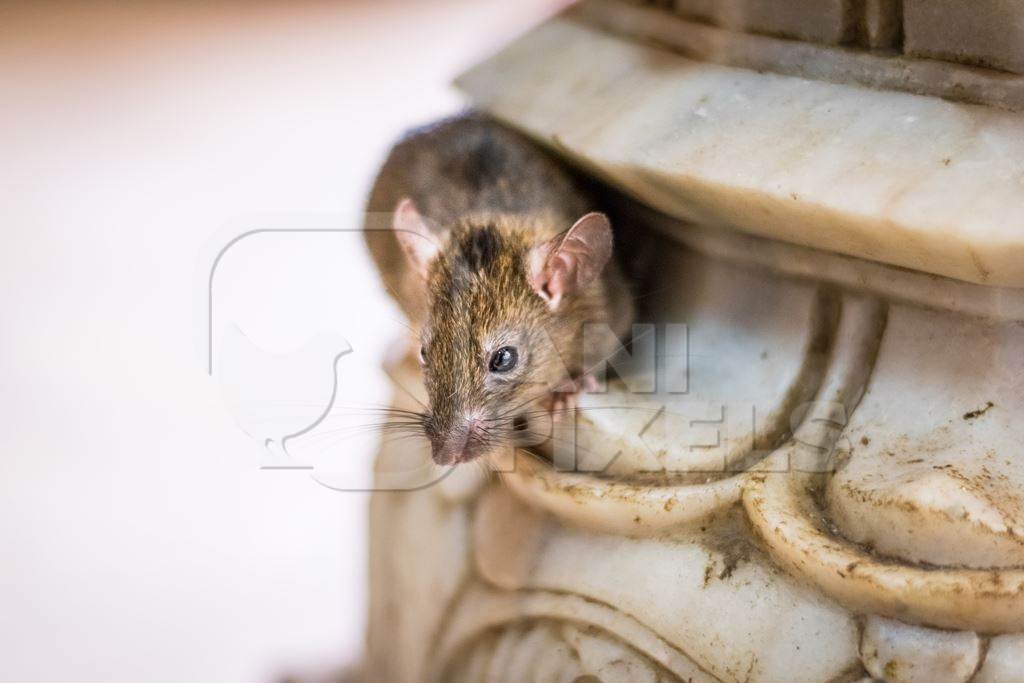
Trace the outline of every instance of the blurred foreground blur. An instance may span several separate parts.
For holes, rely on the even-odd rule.
[[[0,7],[0,205],[4,242],[0,252],[0,366],[3,378],[0,473],[0,543],[4,549],[0,622],[5,679],[43,681],[267,681],[297,672],[319,674],[359,660],[365,605],[366,494],[341,494],[316,485],[306,472],[259,471],[251,440],[234,425],[197,349],[195,284],[202,254],[224,230],[249,216],[331,214],[357,222],[369,181],[390,141],[406,127],[460,107],[448,84],[453,75],[564,3],[543,0],[512,3],[448,0],[441,2],[12,3]],[[303,341],[302,335],[265,311],[315,322],[322,310],[291,305],[288,287],[302,278],[304,256],[270,245],[225,274],[227,291],[261,295],[237,298],[230,322],[263,348],[286,350]],[[377,320],[378,352],[400,329],[359,248],[337,254],[331,282],[359,297],[323,298],[355,306],[344,315]],[[374,368],[362,368],[365,378],[348,398],[386,397],[385,381]]]

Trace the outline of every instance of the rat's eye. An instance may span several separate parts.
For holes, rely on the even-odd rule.
[[[426,365],[426,351],[425,346],[422,345],[419,347],[418,358],[421,365]]]
[[[517,365],[518,359],[518,352],[514,347],[506,346],[498,349],[492,356],[489,365],[490,372],[502,373],[510,371]]]

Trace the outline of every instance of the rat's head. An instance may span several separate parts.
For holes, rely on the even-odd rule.
[[[433,231],[409,200],[403,200],[395,212],[395,232],[414,272],[424,279],[429,307],[421,336],[421,359],[430,405],[423,425],[438,464],[467,462],[493,449],[536,434],[530,431],[531,418],[549,397],[551,388],[578,369],[582,326],[600,308],[599,275],[610,257],[612,244],[611,228],[605,215],[594,213],[585,215],[553,239],[537,241],[534,230],[507,221],[469,220]]]

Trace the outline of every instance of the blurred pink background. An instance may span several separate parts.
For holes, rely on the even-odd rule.
[[[0,632],[6,681],[271,681],[291,673],[319,675],[359,660],[366,603],[366,494],[338,494],[314,483],[308,473],[260,471],[251,441],[233,422],[197,348],[195,283],[204,252],[226,227],[250,215],[330,213],[356,224],[368,184],[388,145],[403,128],[458,109],[461,101],[448,85],[454,75],[562,5],[562,0],[446,0],[434,2],[7,3],[0,7],[0,207],[4,240],[0,253],[0,366],[3,375],[0,475]],[[342,288],[362,293],[345,316],[375,316],[390,305],[370,279],[366,256],[353,243],[333,275]],[[267,347],[299,343],[280,326],[252,323],[245,332]],[[387,396],[385,380],[374,367],[359,394]],[[285,284],[298,278],[305,263],[291,261],[271,274]],[[396,333],[384,325],[372,328],[380,351]],[[242,272],[232,286],[252,295]],[[265,271],[248,271],[256,288]],[[234,320],[244,328],[244,305]]]

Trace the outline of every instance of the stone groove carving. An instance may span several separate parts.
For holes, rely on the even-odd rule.
[[[650,681],[679,680],[646,658],[638,656],[629,648],[591,627],[582,627],[572,623],[554,623],[542,620],[513,625],[483,635],[469,646],[459,659],[455,660],[442,676],[440,680],[473,682],[490,679],[533,681],[555,680]]]
[[[606,606],[574,596],[543,592],[521,593],[516,600],[480,585],[473,585],[460,605],[440,646],[431,678],[437,680],[531,680],[576,680],[587,675],[603,681],[627,680],[685,680],[704,683],[718,680],[702,670],[691,660],[649,630]]]
[[[1013,418],[1020,393],[1013,388],[1020,375],[1015,360],[998,349],[1018,347],[1019,323],[965,323],[946,314],[894,306],[870,391],[843,431],[852,448],[839,472],[824,483],[775,474],[755,477],[743,498],[754,525],[782,564],[813,581],[852,608],[945,627],[998,631],[1024,630],[1024,573],[1021,567],[1021,466],[1010,455],[1018,438]],[[984,358],[999,357],[988,375],[975,366],[972,373],[957,372],[948,355],[958,356],[971,347]],[[918,397],[896,420],[886,416],[909,392]],[[997,401],[1009,410],[1004,416],[977,423]],[[976,403],[984,414],[972,415]]]

